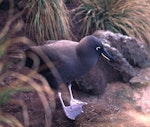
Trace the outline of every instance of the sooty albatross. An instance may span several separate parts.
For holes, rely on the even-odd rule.
[[[40,59],[40,66],[39,73],[40,73],[46,78],[50,85],[58,90],[58,96],[61,102],[64,111],[67,117],[74,120],[78,114],[79,115],[82,111],[82,106],[87,103],[79,101],[73,98],[71,87],[71,81],[72,81],[81,76],[85,73],[89,71],[97,62],[100,55],[107,59],[109,61],[114,63],[114,59],[103,47],[101,40],[94,36],[90,35],[85,37],[79,42],[76,42],[68,40],[59,40],[54,42],[56,43],[47,44],[40,46],[34,46],[30,47],[30,50],[36,54]],[[70,106],[65,106],[59,89],[59,85],[63,82],[69,85],[68,86],[68,87],[71,99],[70,102]],[[46,67],[41,65],[43,65],[46,64]]]

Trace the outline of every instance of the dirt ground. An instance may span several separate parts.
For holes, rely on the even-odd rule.
[[[11,66],[1,77],[0,88],[1,93],[6,88],[20,88],[20,86],[26,88],[21,92],[17,92],[13,94],[7,103],[1,106],[0,111],[1,115],[5,116],[5,117],[10,119],[12,116],[16,118],[15,122],[20,122],[23,126],[36,127],[42,127],[46,126],[57,127],[113,127],[130,127],[128,126],[137,127],[149,127],[150,123],[150,116],[148,108],[150,106],[143,104],[150,99],[148,97],[150,86],[147,88],[146,95],[137,90],[131,88],[130,84],[125,83],[117,82],[109,84],[108,85],[104,94],[100,96],[96,95],[91,95],[78,90],[77,88],[73,89],[73,93],[75,98],[83,101],[89,103],[82,108],[84,112],[79,115],[75,120],[71,120],[66,117],[64,113],[60,102],[57,95],[57,91],[52,90],[48,91],[46,90],[42,81],[43,78],[38,74],[35,74],[31,76],[32,70],[27,68],[19,69],[15,66]],[[69,95],[67,88],[63,86],[61,89],[63,94],[63,98],[67,106],[70,99],[68,95]],[[21,77],[14,75],[18,73],[26,76],[31,78],[26,80]],[[31,89],[32,84],[36,86],[36,89],[39,85],[41,90],[35,89]],[[10,127],[9,124],[7,125],[0,121],[0,125],[2,125],[5,127]],[[144,114],[142,110],[142,104],[144,107],[146,112]],[[39,94],[42,92],[44,93],[44,98]],[[34,80],[37,84],[35,84],[29,80]],[[139,96],[146,96],[146,98],[139,98]],[[48,107],[45,106],[46,102],[48,105]],[[139,99],[139,104],[137,102]]]
[[[42,104],[41,98],[39,96],[37,91],[35,90],[28,90],[26,91],[20,92],[16,92],[16,93],[12,95],[11,99],[5,104],[1,107],[1,112],[5,115],[9,114],[10,115],[15,117],[20,122],[24,125],[29,123],[29,127],[40,127],[45,126],[46,117],[45,116],[45,112],[48,112],[44,108]],[[51,108],[51,113],[52,121],[48,121],[53,125],[50,126],[55,127],[70,127],[79,126],[80,122],[83,118],[84,119],[92,124],[93,120],[91,119],[96,119],[100,116],[103,116],[103,114],[113,114],[116,112],[118,112],[118,108],[112,106],[106,105],[105,104],[100,102],[100,100],[95,103],[94,100],[98,100],[98,97],[94,96],[93,97],[88,94],[84,93],[81,91],[74,90],[74,95],[79,99],[90,102],[89,104],[83,107],[84,113],[77,117],[77,121],[69,120],[65,115],[62,109],[61,103],[60,102],[57,96],[51,90],[51,95],[46,95],[46,97]],[[1,91],[7,88],[13,89],[17,84],[18,88],[19,86],[23,86],[27,87],[32,86],[28,82],[28,81],[21,83],[17,83],[21,80],[17,78],[19,77],[14,77],[13,71],[15,73],[20,73],[24,75],[26,75],[31,74],[31,70],[27,68],[23,68],[22,70],[17,69],[16,66],[12,66],[14,67],[11,67],[2,75],[1,80],[0,87]],[[68,104],[69,97],[68,95],[68,91],[66,91],[66,88],[61,89],[64,91],[63,98],[65,98],[66,104]],[[41,81],[40,83],[41,75],[40,77],[37,73],[32,80],[35,80],[38,84],[38,85],[42,86]],[[26,109],[28,113],[28,118],[27,118],[23,115],[25,111],[23,109],[25,104]],[[91,100],[93,101],[91,104]],[[7,127],[7,125],[4,126]],[[27,123],[24,122],[26,121]]]

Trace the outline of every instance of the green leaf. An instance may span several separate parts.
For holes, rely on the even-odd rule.
[[[11,97],[12,96],[16,93],[19,92],[28,92],[33,90],[33,88],[29,87],[18,87],[14,88],[6,88],[0,91],[0,107],[4,105],[6,102],[7,104],[7,102]]]

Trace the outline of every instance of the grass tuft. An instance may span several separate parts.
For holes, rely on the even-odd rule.
[[[90,34],[91,34],[95,31],[100,29],[105,30],[109,30],[113,32],[121,33],[128,36],[135,37],[139,39],[145,43],[145,42],[150,44],[150,37],[149,39],[150,33],[150,12],[149,10],[150,6],[150,2],[147,0],[131,0],[133,1],[127,0],[82,0],[82,4],[75,9],[76,10],[75,17],[73,20],[77,23],[81,23],[80,31],[83,37],[84,36]]]
[[[41,44],[42,41],[52,39],[50,40],[67,39],[71,39],[72,33],[71,35],[70,26],[69,18],[68,16],[66,7],[63,2],[62,0],[52,0],[54,1],[48,0],[27,0],[24,8],[27,12],[27,17],[29,24],[30,32],[29,34],[32,39],[38,43],[36,44]]]

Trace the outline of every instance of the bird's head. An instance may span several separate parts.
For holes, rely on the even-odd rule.
[[[103,46],[100,40],[99,43],[99,44],[95,49],[99,54],[107,60],[113,63],[114,61],[115,63],[115,60],[106,50]]]
[[[101,39],[98,38],[92,35],[91,35],[84,37],[80,42],[80,43],[77,48],[79,55],[80,56],[84,55],[85,56],[91,56],[91,58],[95,56],[98,57],[100,56],[98,55],[100,55],[106,59],[111,62],[112,62],[116,61],[114,59],[107,51],[104,47],[102,43]]]
[[[91,44],[90,44],[93,49],[94,47],[94,51],[95,49],[97,54],[102,56],[103,57],[107,60],[111,62],[115,62],[115,60],[107,51],[104,47],[102,43],[101,39],[98,38],[94,36],[90,35],[88,38],[90,39],[88,39]]]

